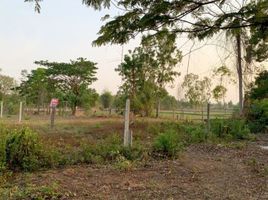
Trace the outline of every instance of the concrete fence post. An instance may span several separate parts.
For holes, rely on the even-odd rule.
[[[132,141],[132,137],[129,127],[130,119],[129,121],[130,111],[130,100],[128,99],[126,100],[125,115],[124,130],[124,144],[125,148],[127,146],[131,146]]]
[[[21,123],[22,119],[22,112],[23,106],[23,102],[20,102],[19,116],[19,123]]]
[[[207,136],[210,132],[210,103],[208,103],[207,106]]]
[[[3,101],[1,101],[0,108],[0,118],[3,118]]]

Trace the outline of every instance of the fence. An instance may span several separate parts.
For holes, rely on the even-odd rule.
[[[207,117],[207,108],[199,109],[186,109],[166,110],[161,110],[160,113],[160,117],[162,118],[166,118],[180,120],[193,120],[202,121],[206,119]],[[210,119],[223,119],[231,117],[237,110],[233,109],[222,109],[210,107]]]

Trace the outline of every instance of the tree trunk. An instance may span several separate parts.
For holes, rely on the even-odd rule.
[[[243,77],[242,66],[241,49],[241,36],[242,35],[238,34],[236,36],[237,53],[237,69],[239,85],[239,112],[242,117],[243,114]]]
[[[78,106],[74,105],[72,108],[72,116],[75,116],[76,114],[76,107]]]
[[[157,102],[156,114],[156,118],[159,118],[160,112],[160,99],[158,99]]]

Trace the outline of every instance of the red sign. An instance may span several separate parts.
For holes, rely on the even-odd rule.
[[[55,98],[52,98],[50,104],[51,107],[55,107],[59,104],[59,100]]]

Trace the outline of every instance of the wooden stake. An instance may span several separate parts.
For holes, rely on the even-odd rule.
[[[51,115],[51,128],[54,128],[55,115],[56,111],[56,106],[53,106],[51,107],[52,111],[50,117]]]

